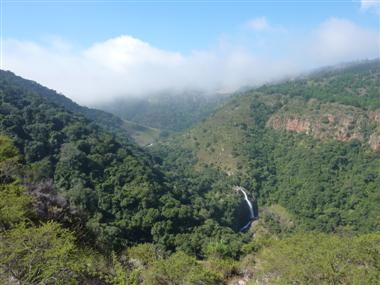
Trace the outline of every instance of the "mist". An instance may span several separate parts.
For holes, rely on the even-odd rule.
[[[181,93],[192,90],[206,94],[229,93],[244,87],[253,86],[295,75],[319,67],[344,62],[379,57],[379,31],[363,28],[348,20],[336,18],[328,19],[310,31],[302,33],[271,24],[264,16],[250,21],[244,26],[244,41],[234,40],[233,35],[228,39],[219,39],[213,47],[203,50],[195,50],[187,54],[176,51],[163,50],[135,37],[123,35],[93,44],[87,47],[77,47],[68,41],[57,37],[40,42],[34,42],[9,38],[4,40],[4,68],[26,78],[34,80],[65,95],[79,103],[90,106],[124,98],[145,96],[164,92]]]

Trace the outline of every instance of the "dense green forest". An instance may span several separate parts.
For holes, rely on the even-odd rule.
[[[120,120],[100,111],[77,108],[64,97],[33,82],[27,81],[8,72],[0,72],[0,284],[195,284],[378,284],[380,277],[380,154],[373,139],[378,132],[377,109],[380,67],[377,60],[322,71],[297,80],[266,86],[236,95],[220,108],[208,110],[210,116],[186,132],[170,136],[152,147],[142,150],[116,125],[108,126],[103,119]],[[232,190],[234,185],[245,187],[259,217],[247,232],[238,231],[248,222],[248,208],[240,193]],[[87,114],[91,111],[96,120]]]
[[[303,78],[278,84],[261,87],[257,89],[267,94],[283,93],[291,97],[299,96],[306,99],[315,98],[323,102],[335,102],[365,108],[380,108],[380,94],[379,90],[380,84],[379,61],[377,58],[376,60],[366,61],[361,63],[347,64],[346,66],[326,68],[311,74],[305,78]]]
[[[33,81],[24,79],[16,75],[9,71],[0,70],[0,76],[2,81],[5,81],[12,85],[17,86],[27,92],[33,92],[38,94],[44,98],[49,102],[61,107],[70,112],[81,115],[97,124],[101,127],[124,139],[133,139],[140,145],[145,145],[154,141],[159,137],[160,133],[159,131],[132,122],[126,121],[112,114],[97,109],[80,106],[65,96],[43,86]]]
[[[361,109],[346,109],[345,105],[332,105],[325,106],[323,102],[313,103],[318,97],[310,98],[307,89],[294,99],[292,95],[276,92],[272,94],[264,93],[260,88],[236,97],[201,124],[187,133],[175,137],[163,143],[158,149],[165,152],[160,156],[172,158],[168,163],[169,168],[177,163],[176,173],[181,165],[194,164],[192,168],[201,172],[205,169],[218,169],[238,179],[240,184],[251,190],[251,195],[256,197],[260,205],[280,204],[292,213],[298,221],[300,227],[306,230],[317,230],[325,232],[334,232],[348,229],[353,231],[366,232],[378,231],[380,212],[378,205],[380,198],[379,186],[380,182],[379,169],[380,153],[370,149],[366,140],[373,134],[377,134],[380,123],[365,114],[365,123],[349,122],[347,130],[340,126],[339,132],[357,130],[358,139],[354,136],[341,139],[334,137],[335,125],[339,123],[337,119],[329,125],[322,126],[318,137],[314,137],[311,127],[307,130],[293,130],[272,128],[269,122],[281,114],[291,122],[299,115],[312,126],[314,119],[322,120],[333,111],[335,116],[353,118]],[[365,78],[378,77],[380,73],[379,60],[348,67],[347,75],[345,69],[334,73],[334,77]],[[365,87],[369,90],[380,88],[380,81],[373,81]],[[333,90],[334,80],[324,86],[325,90]],[[296,81],[285,83],[291,86],[300,84]],[[325,82],[331,77],[330,73],[325,73]],[[280,89],[282,84],[267,88]],[[300,99],[305,105],[298,103]]]
[[[236,258],[240,253],[240,247],[243,238],[236,230],[237,215],[236,210],[241,202],[239,196],[235,194],[225,184],[213,185],[218,179],[214,178],[203,181],[195,177],[176,183],[174,178],[160,170],[153,158],[131,142],[104,130],[78,113],[72,113],[61,106],[53,103],[34,90],[29,90],[9,79],[9,74],[0,80],[1,112],[0,125],[5,156],[2,171],[4,186],[8,190],[8,180],[10,193],[2,192],[9,199],[2,207],[1,211],[5,214],[2,231],[6,243],[8,234],[28,235],[28,231],[40,231],[37,227],[42,226],[41,231],[53,231],[52,235],[57,235],[57,246],[66,240],[58,238],[67,233],[69,248],[74,247],[74,236],[79,247],[87,246],[108,258],[113,251],[119,254],[128,247],[139,244],[154,243],[158,250],[165,252],[180,250],[197,257],[204,257],[211,252],[214,244],[219,245],[226,249],[225,255]],[[226,201],[207,201],[211,191],[228,191]],[[9,208],[9,200],[20,195],[20,204]],[[5,261],[9,259],[9,267],[14,261],[10,252],[2,252]],[[36,280],[45,277],[34,272]],[[9,151],[13,155],[10,160],[6,156]],[[223,210],[226,205],[231,205],[228,211]],[[222,176],[215,172],[209,175]],[[48,250],[56,250],[56,246]],[[227,244],[233,245],[227,248]]]

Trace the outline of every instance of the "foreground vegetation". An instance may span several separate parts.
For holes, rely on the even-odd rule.
[[[262,220],[255,228],[256,237],[242,247],[241,261],[237,261],[228,256],[229,246],[219,242],[207,245],[207,257],[199,261],[181,251],[170,253],[157,245],[145,243],[132,247],[125,248],[118,253],[102,254],[85,244],[78,237],[78,232],[64,228],[63,225],[51,220],[44,221],[39,219],[34,206],[37,198],[26,194],[19,179],[11,174],[10,169],[19,167],[20,157],[18,151],[7,137],[1,136],[0,141],[0,166],[1,170],[0,215],[1,232],[0,237],[0,256],[1,260],[0,279],[2,284],[13,284],[16,280],[24,284],[222,284],[228,280],[250,278],[255,285],[268,280],[273,284],[376,284],[380,277],[380,234],[354,235],[331,235],[319,233],[291,233],[292,229],[273,219],[274,212],[264,212]]]
[[[30,82],[19,84],[20,78],[10,79],[8,73],[0,79],[0,284],[7,284],[238,284],[243,281],[247,284],[377,284],[380,279],[380,175],[379,170],[380,154],[368,145],[367,140],[377,129],[376,121],[364,120],[362,125],[353,125],[348,129],[363,133],[363,139],[336,140],[334,135],[318,136],[314,133],[277,128],[270,123],[273,118],[301,115],[311,122],[329,110],[339,110],[335,115],[342,117],[355,108],[355,114],[376,111],[372,105],[346,108],[318,97],[303,97],[307,92],[290,94],[280,85],[253,91],[238,96],[190,131],[151,148],[149,153],[141,149],[118,131],[114,134],[106,131],[77,111],[70,110],[59,102],[53,102],[42,95],[43,87],[29,89]],[[259,218],[246,234],[238,230],[247,222],[247,210],[243,199],[232,190],[233,185],[240,185],[246,188],[259,211]],[[346,73],[348,84],[355,78],[371,83],[366,89],[378,88],[375,78],[379,71],[372,64],[352,68]],[[318,75],[329,93],[336,81],[327,78],[344,76],[337,72]],[[375,100],[377,95],[359,88],[364,96]],[[326,120],[324,132],[329,132],[330,125]]]

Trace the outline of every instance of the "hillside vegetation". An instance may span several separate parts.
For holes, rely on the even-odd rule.
[[[1,277],[4,282],[14,279],[29,284],[63,284],[89,282],[93,279],[112,284],[120,284],[115,278],[123,252],[132,246],[153,243],[164,263],[169,253],[177,249],[193,256],[177,255],[191,266],[200,267],[194,257],[206,257],[214,244],[220,244],[225,250],[224,255],[236,258],[241,254],[242,235],[236,232],[237,210],[241,201],[238,195],[231,191],[231,182],[226,185],[222,183],[223,175],[215,172],[205,174],[203,179],[187,177],[183,181],[160,170],[151,156],[125,137],[107,131],[78,113],[74,113],[59,104],[53,103],[34,89],[30,90],[16,83],[20,78],[10,80],[8,74],[0,79],[0,124],[2,157],[1,178],[1,235],[0,239]],[[225,195],[225,200],[221,201],[216,197],[216,193]],[[126,282],[127,271],[120,269]],[[28,250],[41,254],[34,257]],[[61,272],[71,272],[66,276],[60,276]],[[50,257],[54,261],[49,268]],[[30,234],[36,239],[27,239]],[[86,248],[84,253],[79,248]],[[22,249],[25,243],[27,250]]]
[[[24,92],[37,94],[45,99],[49,102],[61,107],[70,112],[76,114],[83,116],[99,125],[101,127],[124,139],[132,139],[140,145],[144,146],[153,142],[159,138],[160,132],[157,130],[124,120],[114,115],[97,109],[81,106],[64,96],[33,81],[24,79],[16,75],[9,71],[0,70],[0,76],[1,84],[5,83],[10,85],[17,86],[20,91]]]
[[[266,86],[237,95],[186,132],[169,137],[160,143],[141,150],[119,127],[106,126],[103,120],[91,120],[83,109],[75,110],[66,98],[9,73],[0,72],[0,284],[194,285],[313,284],[378,284],[380,279],[380,152],[377,147],[379,127],[378,93],[380,68],[378,60],[323,71],[297,80]],[[235,184],[244,187],[259,217],[245,233],[239,231],[250,219],[247,204],[239,192],[233,191]],[[145,136],[146,132],[157,135],[157,131],[129,123],[142,145],[149,141]],[[118,118],[104,113],[107,118]]]
[[[260,205],[280,204],[296,216],[303,228],[310,230],[319,230],[333,232],[345,229],[359,230],[365,232],[379,230],[379,220],[380,212],[376,204],[380,202],[379,151],[379,132],[380,128],[379,113],[375,103],[380,100],[379,93],[373,94],[371,90],[379,90],[380,80],[371,80],[379,77],[380,71],[379,60],[310,76],[311,81],[325,82],[322,91],[327,92],[340,88],[334,85],[337,80],[341,78],[346,86],[356,86],[359,79],[369,84],[360,87],[362,93],[355,95],[347,91],[344,105],[340,97],[332,102],[328,102],[328,93],[318,94],[312,97],[313,92],[309,90],[309,79],[301,79],[257,89],[235,97],[206,120],[187,132],[165,141],[160,148],[173,157],[189,157],[188,165],[192,165],[193,170],[201,172],[210,168],[222,171],[246,184],[252,195],[256,196]],[[357,96],[361,98],[368,97],[374,105],[360,108],[355,106]],[[306,82],[296,95],[285,91],[300,88],[300,82]]]
[[[118,99],[111,103],[98,105],[98,107],[114,114],[126,120],[130,121],[153,128],[162,130],[164,135],[168,132],[177,132],[182,131],[192,126],[203,119],[207,118],[209,114],[219,106],[227,99],[229,95],[223,94],[211,94],[207,95],[197,92],[190,92],[177,94],[172,92],[157,94],[145,97],[135,97]]]

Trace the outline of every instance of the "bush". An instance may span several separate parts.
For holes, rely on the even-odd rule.
[[[331,235],[319,233],[299,233],[284,239],[275,241],[269,246],[265,248],[257,255],[259,276],[273,284],[376,284],[380,278],[380,234],[370,234],[357,237],[341,237],[337,235]]]
[[[143,284],[152,285],[150,284],[171,285],[204,285],[219,284],[221,281],[216,273],[208,270],[201,266],[194,257],[191,257],[182,252],[177,252],[167,259],[156,261],[147,271],[143,273]]]

